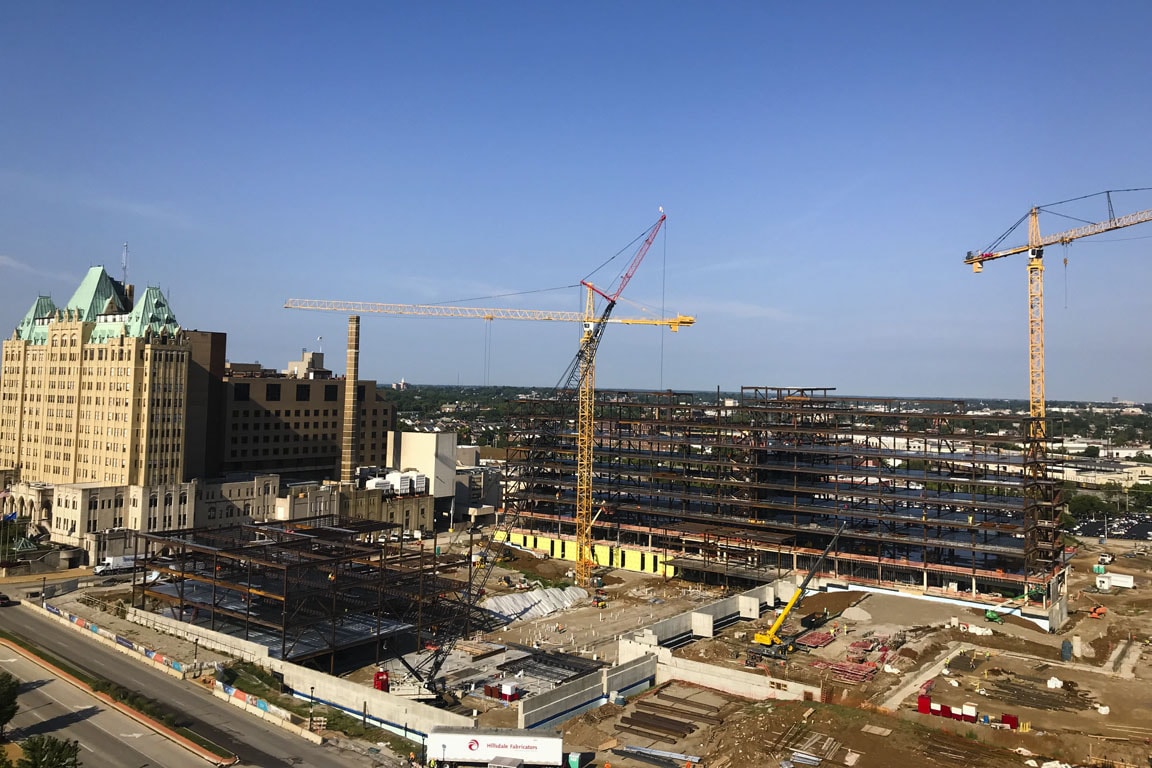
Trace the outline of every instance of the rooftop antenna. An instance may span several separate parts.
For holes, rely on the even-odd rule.
[[[126,241],[123,245],[121,264],[122,270],[122,284],[126,286],[128,282],[128,257],[129,253],[128,248],[128,244]]]

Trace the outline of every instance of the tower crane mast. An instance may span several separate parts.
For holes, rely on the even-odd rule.
[[[1049,235],[1041,235],[1039,220],[1041,211],[1054,206],[1035,206],[983,253],[968,252],[964,261],[978,274],[986,262],[1027,252],[1029,359],[1029,416],[1023,468],[1025,506],[1023,511],[1026,567],[1033,572],[1046,571],[1058,556],[1062,545],[1055,516],[1060,494],[1047,477],[1048,433],[1045,382],[1043,257],[1045,247],[1057,244],[1066,245],[1079,239],[1131,226],[1152,220],[1152,208],[1116,218],[1112,205],[1112,192],[1104,192],[1108,206],[1109,219]],[[1001,243],[1027,218],[1028,222],[1028,244],[997,250]]]

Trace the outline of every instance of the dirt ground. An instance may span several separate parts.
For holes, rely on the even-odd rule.
[[[618,731],[619,718],[659,690],[628,701],[628,707],[604,706],[564,725],[570,749],[597,750],[599,762],[627,768],[645,764],[610,753],[612,742],[702,755],[706,768],[776,767],[797,744],[840,744],[828,765],[891,766],[912,759],[927,766],[1020,766],[1028,756],[1007,751],[1021,748],[1042,757],[1084,764],[1105,757],[1116,765],[1148,766],[1152,749],[1152,697],[1148,693],[1152,652],[1152,558],[1119,556],[1132,551],[1135,543],[1114,541],[1106,548],[1118,556],[1108,571],[1133,575],[1136,589],[1097,593],[1092,567],[1103,547],[1087,544],[1074,560],[1069,582],[1071,620],[1054,634],[1013,617],[998,625],[983,620],[982,611],[890,595],[849,592],[815,594],[803,600],[786,626],[798,629],[800,617],[827,610],[837,634],[832,644],[755,670],[743,662],[754,633],[770,626],[772,615],[726,627],[715,639],[697,641],[675,651],[679,655],[753,673],[823,685],[825,702],[750,702],[677,683],[680,695],[719,706],[721,724],[706,724],[676,746],[656,743]],[[725,596],[723,591],[617,571],[605,579],[606,609],[585,605],[545,619],[520,623],[486,638],[494,642],[532,644],[614,659],[618,635]],[[993,721],[1013,713],[1031,730],[1021,733],[916,713],[916,696],[922,684],[931,684],[933,701],[955,707],[972,702]],[[499,576],[561,582],[572,563],[519,553],[498,565],[489,584],[489,592],[507,591]],[[848,684],[832,679],[826,665],[844,660],[852,642],[876,641],[867,659],[878,667],[871,682]],[[514,725],[515,710],[503,707],[485,714],[487,724]],[[1081,656],[1061,662],[1061,643],[1078,637]],[[980,631],[991,628],[993,635],[981,635],[950,626],[953,619]],[[1103,619],[1087,617],[1097,604],[1108,608]],[[181,648],[176,652],[187,656],[195,649]]]
[[[1071,620],[1054,634],[1018,617],[1006,617],[1003,624],[984,621],[983,611],[889,595],[836,592],[806,597],[785,625],[785,632],[799,631],[799,618],[826,610],[835,617],[822,631],[838,630],[832,645],[748,670],[743,659],[752,635],[771,624],[772,615],[730,626],[713,639],[697,641],[676,650],[675,654],[721,666],[824,686],[826,704],[797,702],[729,703],[722,725],[707,727],[708,737],[697,745],[709,768],[751,765],[775,766],[774,760],[787,758],[785,732],[826,733],[859,754],[855,766],[891,766],[913,757],[920,765],[1020,766],[1029,755],[1008,750],[1023,749],[1040,757],[1084,764],[1147,765],[1152,754],[1152,696],[1148,695],[1152,626],[1152,557],[1117,557],[1109,572],[1133,574],[1137,589],[1096,593],[1092,568],[1102,547],[1089,545],[1074,559],[1069,585]],[[970,702],[993,723],[1006,714],[1015,714],[1028,730],[1024,733],[916,713],[916,696],[922,683],[932,685],[932,701],[957,707]],[[825,664],[843,660],[852,643],[869,639],[894,646],[882,661],[878,649],[867,657],[878,669],[871,682],[848,684],[831,679]],[[610,728],[619,712],[592,713],[570,724],[573,738],[593,748],[597,739],[635,743]],[[1061,662],[1061,645],[1078,637],[1081,656]],[[1087,618],[1096,604],[1109,608],[1103,619]],[[1108,549],[1119,555],[1133,544],[1113,541]],[[614,756],[612,766],[642,765]],[[884,735],[859,730],[866,725],[892,732]],[[898,702],[891,711],[878,708],[894,699]]]

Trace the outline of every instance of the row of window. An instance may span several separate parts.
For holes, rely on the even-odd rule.
[[[248,382],[235,382],[233,386],[233,400],[239,402],[249,401],[252,394],[251,390],[252,384]],[[278,382],[264,383],[264,399],[273,402],[282,401],[282,384]],[[312,384],[296,384],[295,389],[295,402],[310,402],[312,398]],[[317,385],[323,387],[323,400],[327,402],[339,402],[339,385],[333,384]]]

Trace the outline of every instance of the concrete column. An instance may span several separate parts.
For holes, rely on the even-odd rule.
[[[358,380],[358,367],[360,332],[360,316],[351,314],[348,323],[348,334],[341,450],[340,478],[342,483],[351,483],[354,479],[354,472],[358,457],[359,417],[359,404],[357,400]]]

